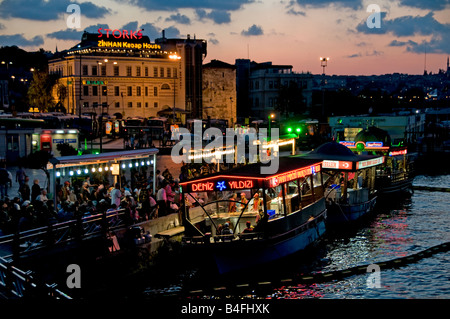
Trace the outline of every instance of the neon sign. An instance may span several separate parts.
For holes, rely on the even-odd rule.
[[[384,157],[378,157],[373,159],[361,161],[357,163],[356,168],[356,169],[360,169],[375,166],[381,164],[384,162]]]
[[[345,146],[350,147],[355,147],[355,142],[353,141],[340,141],[339,143]]]
[[[106,33],[106,38],[110,38],[110,31],[113,38],[117,39],[142,39],[142,35],[141,31],[143,30],[134,31],[134,33],[131,29],[130,31],[125,30],[113,29],[115,30],[109,29],[98,28],[98,33],[99,33],[98,37],[101,38],[105,35],[100,31],[104,30]]]
[[[392,156],[403,155],[407,154],[407,150],[405,148],[404,150],[394,151],[389,152],[389,156]]]
[[[316,165],[305,168],[303,168],[285,173],[275,176],[269,179],[269,187],[274,187],[279,185],[280,184],[284,183],[301,178],[302,178],[308,175],[312,175],[315,172],[319,172],[321,169],[320,165]]]
[[[203,183],[196,183],[192,184],[192,191],[196,192],[201,191],[199,192],[208,191],[213,191],[214,183],[210,182],[205,182]]]
[[[217,181],[216,188],[219,189],[221,191],[222,191],[228,187],[225,185],[225,181],[219,181],[218,183]]]
[[[99,48],[100,47],[122,48],[131,49],[161,49],[161,47],[159,44],[143,43],[120,42],[116,41],[109,41],[99,40],[97,44]]]
[[[228,183],[231,189],[249,189],[253,188],[254,184],[253,181],[249,180],[245,180],[247,181],[229,181]]]
[[[383,142],[366,142],[365,145],[366,147],[370,147],[375,148],[383,147]]]

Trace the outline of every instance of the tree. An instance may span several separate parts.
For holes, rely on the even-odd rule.
[[[52,74],[50,74],[46,71],[35,71],[33,74],[33,79],[31,83],[27,94],[30,105],[38,108],[40,112],[46,112],[50,108],[54,106],[54,103],[52,97],[52,89],[56,82],[59,76]]]

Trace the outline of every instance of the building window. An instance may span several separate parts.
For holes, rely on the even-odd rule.
[[[272,89],[273,87],[273,81],[269,81],[269,89]]]
[[[93,96],[97,96],[98,94],[98,87],[96,86],[92,86],[92,94]]]
[[[159,68],[155,67],[153,69],[153,75],[154,77],[158,77],[158,69]]]
[[[97,75],[97,66],[92,66],[92,75],[95,76]]]
[[[127,94],[128,96],[132,96],[132,88],[133,87],[129,86],[127,88]]]
[[[120,94],[120,87],[119,86],[115,86],[114,89],[114,94],[115,96],[119,96]]]
[[[128,102],[127,104],[129,108],[132,108],[132,102]]]
[[[259,88],[259,81],[255,81],[255,89],[258,90]]]
[[[157,108],[158,106],[158,102],[154,102],[154,107]]]
[[[115,102],[115,106],[116,108],[120,108],[120,102]]]
[[[128,77],[131,77],[132,75],[132,70],[131,66],[127,66],[126,68],[126,72],[128,73],[126,73]]]
[[[148,87],[145,87],[144,92],[145,96],[148,96]]]
[[[83,75],[88,75],[88,66],[87,65],[83,65],[82,67],[82,71]]]
[[[106,76],[106,65],[102,65],[101,68],[101,74],[102,76]]]
[[[141,107],[141,102],[137,102],[137,108],[141,108],[142,106]]]
[[[69,74],[67,75],[72,75],[73,74],[73,70],[72,66],[69,66],[68,68],[68,72]]]
[[[142,87],[138,86],[136,88],[136,94],[137,96],[141,96],[141,88]]]
[[[83,94],[84,96],[88,96],[89,94],[89,86],[83,86]]]
[[[158,96],[158,88],[156,87],[154,87],[154,95],[155,97]]]
[[[107,89],[107,86],[102,86],[102,96],[107,96],[107,91],[108,93]]]
[[[93,108],[97,108],[98,106],[98,102],[93,102]]]
[[[145,102],[145,107],[148,108],[148,102]]]
[[[145,67],[144,70],[144,76],[147,77],[149,76],[148,67]]]
[[[89,106],[89,102],[83,102],[83,107],[88,108]]]
[[[114,66],[114,76],[119,76],[119,66],[115,65],[117,66]]]
[[[167,68],[167,77],[169,77],[170,79],[171,75],[171,69],[169,68]]]
[[[160,77],[164,77],[164,68],[162,67],[160,67]]]
[[[170,90],[170,86],[168,84],[164,83],[163,85],[162,83],[161,89],[164,90]]]
[[[273,98],[269,98],[269,107],[273,107]]]
[[[136,68],[136,76],[141,76],[141,68],[142,67],[138,66]]]
[[[175,68],[173,68],[173,75],[176,79],[177,75],[177,69]]]

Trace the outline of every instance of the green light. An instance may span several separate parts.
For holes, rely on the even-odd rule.
[[[290,127],[286,129],[288,130],[286,131],[291,132],[292,130],[292,128]]]
[[[366,146],[362,143],[357,143],[356,146],[357,151],[363,151],[365,147]]]
[[[301,128],[297,128],[296,130],[299,134],[301,132]]]

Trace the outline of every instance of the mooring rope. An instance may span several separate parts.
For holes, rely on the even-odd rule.
[[[211,287],[206,287],[202,289],[185,289],[182,293],[189,296],[209,295],[229,293],[243,293],[249,290],[269,289],[287,285],[309,284],[316,283],[321,283],[341,279],[358,274],[369,273],[367,270],[370,265],[377,265],[381,269],[386,269],[395,268],[419,261],[440,252],[447,252],[450,248],[450,242],[446,242],[408,256],[396,258],[391,260],[352,267],[346,269],[322,273],[314,273],[306,275],[302,275],[294,276],[294,278],[288,278],[269,281],[263,281],[251,283],[230,284],[221,286]]]

